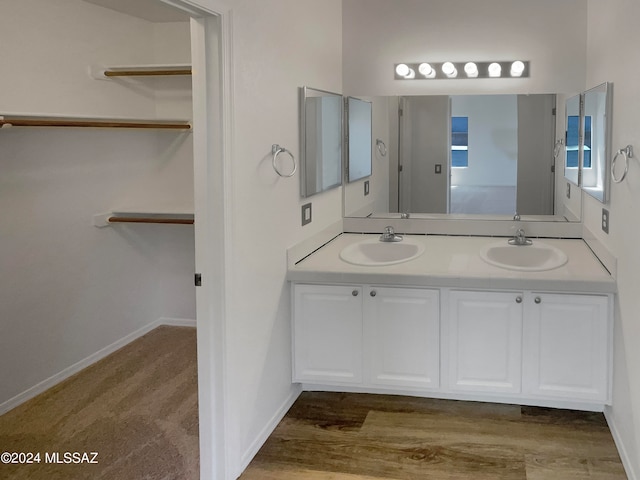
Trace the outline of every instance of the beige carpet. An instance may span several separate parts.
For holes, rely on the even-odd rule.
[[[162,480],[177,479],[186,480],[199,478],[196,331],[192,328],[162,326],[37,397],[0,417],[0,452],[30,452],[40,454],[40,463],[22,465],[0,464],[0,479],[63,479]],[[65,462],[65,452],[79,452],[66,458],[71,461],[93,459],[91,452],[97,452],[96,463],[50,463],[56,458],[50,453],[59,453],[59,462]]]

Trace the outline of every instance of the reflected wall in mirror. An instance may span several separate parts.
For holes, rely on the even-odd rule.
[[[441,95],[374,98],[374,126],[381,123],[375,118],[382,110],[376,107],[379,103],[390,105],[388,110],[381,113],[388,116],[385,133],[375,130],[375,137],[386,139],[391,147],[388,160],[374,157],[371,198],[368,209],[352,207],[353,195],[345,191],[345,216],[397,217],[400,213],[445,215],[452,218],[466,217],[512,219],[515,213],[529,216],[528,220],[567,221],[564,215],[554,212],[555,179],[554,166],[555,123],[555,94],[515,95]],[[384,193],[389,196],[381,202],[377,198],[380,182],[375,178],[384,174],[388,185]]]
[[[347,167],[347,176],[348,182],[356,181],[370,176],[372,172],[372,103],[352,97],[348,97],[346,103],[347,128],[348,132]]]
[[[302,86],[300,103],[301,107],[300,121],[301,151],[301,197],[307,197],[336,187],[342,184],[342,170],[343,95]]]
[[[611,83],[605,83],[584,92],[583,140],[583,154],[581,182],[582,189],[587,193],[603,203],[607,201],[609,178],[609,169],[611,153],[611,143],[610,138],[611,128],[610,124],[611,92]]]

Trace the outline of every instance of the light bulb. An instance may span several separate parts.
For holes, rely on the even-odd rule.
[[[424,76],[428,78],[433,78],[435,75],[435,71],[429,63],[421,63],[418,68],[419,73]]]
[[[468,62],[467,64],[466,62],[464,69],[467,76],[473,78],[478,76],[478,70],[477,65],[473,62]]]
[[[511,66],[511,68],[510,73],[512,77],[519,77],[523,74],[525,67],[524,63],[521,61],[514,61]]]
[[[501,67],[499,63],[495,62],[494,62],[489,65],[488,70],[489,77],[500,77],[501,75]]]
[[[457,76],[457,71],[454,64],[451,62],[445,62],[442,66],[442,70],[444,74],[448,77],[452,78]]]
[[[410,72],[410,68],[405,64],[402,63],[397,65],[395,71],[398,76],[406,77],[409,72]]]
[[[405,76],[406,79],[414,79],[415,77],[415,70],[411,68],[409,68],[409,70],[407,74]]]

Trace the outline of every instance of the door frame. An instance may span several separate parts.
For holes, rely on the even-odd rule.
[[[191,17],[190,25],[191,35],[193,123],[195,232],[195,270],[201,274],[202,282],[196,290],[197,344],[200,472],[201,480],[225,480],[233,477],[233,464],[230,453],[232,445],[227,424],[227,407],[225,329],[227,314],[227,293],[231,278],[228,264],[230,239],[230,204],[232,127],[231,34],[232,30],[231,11],[224,3],[217,0],[156,0],[183,11]]]

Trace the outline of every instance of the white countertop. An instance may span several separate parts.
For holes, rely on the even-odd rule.
[[[555,246],[567,254],[568,262],[561,267],[552,270],[536,272],[524,272],[505,269],[487,264],[480,257],[479,253],[483,246],[501,241],[507,242],[507,238],[424,235],[407,235],[412,239],[424,243],[425,251],[420,257],[407,262],[385,266],[360,266],[347,263],[340,259],[339,254],[344,247],[362,240],[379,238],[379,234],[342,234],[315,252],[289,268],[287,277],[289,281],[316,283],[351,283],[494,289],[509,289],[582,293],[616,293],[616,282],[585,243],[581,240],[569,239],[533,239],[534,243],[539,242]]]

